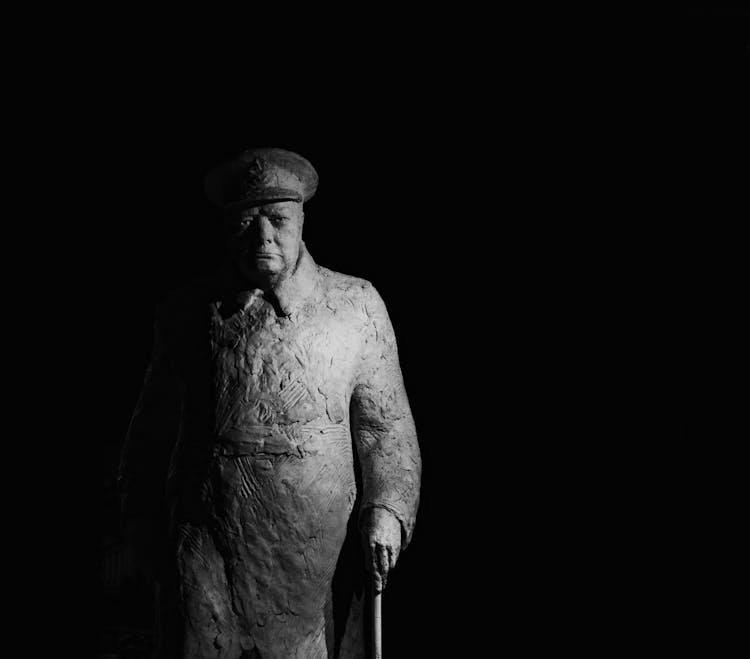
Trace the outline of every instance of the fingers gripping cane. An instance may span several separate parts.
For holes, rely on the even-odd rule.
[[[382,659],[382,592],[377,592],[373,580],[372,595],[372,612],[373,634],[372,639],[373,655],[374,659]]]

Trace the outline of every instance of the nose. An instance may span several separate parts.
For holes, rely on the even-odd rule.
[[[273,227],[268,217],[261,215],[257,218],[257,232],[258,237],[262,243],[271,242],[273,237]]]

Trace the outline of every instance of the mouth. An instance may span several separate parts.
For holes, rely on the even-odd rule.
[[[279,255],[274,253],[262,252],[255,252],[251,254],[254,258],[259,259],[270,259],[278,257]]]

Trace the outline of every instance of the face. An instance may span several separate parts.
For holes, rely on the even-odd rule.
[[[254,280],[264,281],[282,276],[293,271],[299,255],[304,215],[301,204],[293,201],[283,201],[257,207],[245,209],[227,219],[226,234],[230,255],[242,273]]]

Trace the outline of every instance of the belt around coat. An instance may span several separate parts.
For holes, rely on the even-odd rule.
[[[349,426],[342,424],[324,424],[314,421],[306,424],[292,424],[288,426],[270,425],[247,425],[225,429],[217,438],[218,454],[229,457],[236,456],[269,456],[292,455],[300,458],[309,453],[314,453],[333,444],[340,444],[344,446],[351,446]]]

